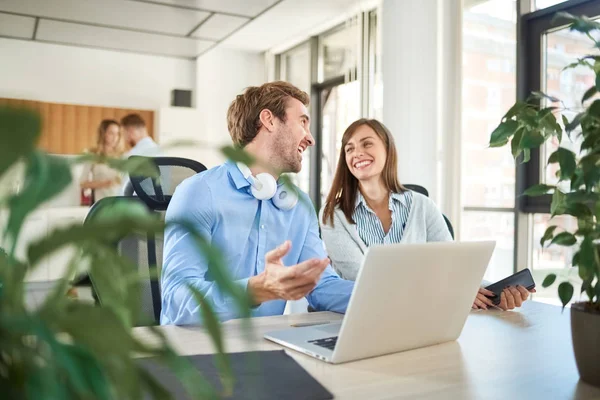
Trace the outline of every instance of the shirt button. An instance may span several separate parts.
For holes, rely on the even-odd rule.
[[[265,225],[263,224],[259,227],[264,230],[265,229]]]

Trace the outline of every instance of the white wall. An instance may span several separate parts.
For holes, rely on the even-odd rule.
[[[208,143],[212,148],[208,154],[206,148],[202,150],[207,158],[205,161],[199,160],[209,167],[224,161],[223,157],[214,149],[220,145],[231,143],[227,127],[226,116],[228,107],[238,94],[241,94],[246,87],[260,85],[266,81],[265,56],[261,53],[254,53],[217,47],[197,59],[196,72],[196,107],[199,113],[201,122],[201,128],[197,135],[196,140]]]
[[[5,97],[64,103],[146,109],[156,109],[170,105],[171,90],[175,88],[195,90],[196,86],[195,78],[196,62],[191,60],[152,56],[96,49],[91,49],[0,38],[0,97]]]
[[[394,135],[399,155],[399,178],[401,182],[422,185],[428,189],[432,198],[449,217],[458,233],[460,205],[460,111],[461,87],[460,75],[461,55],[461,0],[383,0],[381,12],[382,18],[382,68],[383,90],[383,121]]]

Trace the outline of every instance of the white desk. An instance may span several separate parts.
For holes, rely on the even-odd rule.
[[[572,352],[569,309],[562,314],[559,307],[527,301],[519,311],[504,312],[496,311],[472,311],[458,341],[420,349],[338,365],[328,364],[291,350],[287,352],[338,399],[593,399],[600,399],[600,390],[580,381]],[[223,326],[227,352],[281,349],[281,347],[262,338],[264,332],[288,327],[290,323],[325,320],[332,321],[341,319],[342,315],[326,312],[257,318],[253,319],[254,340],[246,340],[239,320],[226,322]],[[162,328],[176,348],[184,355],[213,353],[213,349],[208,335],[198,328],[168,326]],[[135,328],[135,333],[141,338],[149,337],[146,328]]]

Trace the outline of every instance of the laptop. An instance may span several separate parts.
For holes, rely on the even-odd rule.
[[[373,246],[367,250],[344,319],[340,322],[292,328],[266,333],[264,337],[269,340],[327,362],[335,364],[429,346],[455,340],[459,337],[495,247],[495,242],[435,242],[422,244],[401,244]]]

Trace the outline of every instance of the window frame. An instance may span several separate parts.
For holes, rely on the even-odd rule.
[[[563,19],[554,20],[554,15],[558,12],[564,11],[576,16],[587,15],[600,16],[600,2],[595,0],[570,0],[563,3],[522,15],[518,18],[517,29],[517,101],[525,101],[532,91],[542,91],[542,79],[543,73],[542,68],[544,36],[548,31],[556,30],[567,25]],[[547,195],[535,197],[523,196],[523,192],[529,187],[541,183],[541,152],[539,148],[531,150],[531,160],[524,164],[518,161],[516,169],[516,204],[519,211],[527,214],[544,213],[550,213],[551,195]]]

